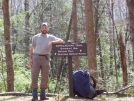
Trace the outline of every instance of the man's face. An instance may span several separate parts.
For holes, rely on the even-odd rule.
[[[42,33],[42,34],[46,34],[48,31],[48,26],[44,25],[43,26],[42,25],[40,29]]]

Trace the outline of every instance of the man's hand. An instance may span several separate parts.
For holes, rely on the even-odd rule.
[[[52,44],[64,43],[65,42],[61,39],[57,39],[59,40],[49,42],[46,48],[48,51],[51,49]]]
[[[33,59],[32,61],[34,47],[32,45],[30,48],[30,59],[29,64],[32,69]]]
[[[31,69],[32,67],[33,61],[34,60],[30,59],[30,64],[29,62]]]

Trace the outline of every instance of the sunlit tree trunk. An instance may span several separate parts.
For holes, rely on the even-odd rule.
[[[3,0],[3,11],[4,25],[4,34],[5,48],[6,60],[7,74],[7,91],[9,92],[10,91],[14,91],[14,74],[13,63],[11,51],[11,47],[10,36],[10,23],[9,8],[9,0]]]
[[[30,37],[29,39],[30,35],[29,31],[30,33],[29,28],[29,11],[28,13],[29,9],[29,0],[25,0],[25,12],[27,12],[26,16],[25,17],[25,57],[26,63],[28,63],[29,53],[29,41]],[[26,67],[29,65],[25,64],[25,68]]]
[[[77,24],[77,0],[73,0],[73,33],[74,37],[73,35],[74,41],[76,44],[78,41],[78,37]],[[79,68],[79,59],[77,55],[75,58],[74,56],[74,66],[75,70],[78,70]]]
[[[96,57],[96,43],[95,39],[94,26],[93,15],[92,4],[92,0],[84,0],[85,4],[85,11],[86,25],[86,39],[87,45],[88,59],[88,63],[89,69],[92,75],[97,79],[97,64],[96,60],[97,62]]]

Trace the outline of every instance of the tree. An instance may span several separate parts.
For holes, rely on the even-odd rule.
[[[93,15],[92,4],[92,0],[84,0],[85,4],[85,11],[86,25],[86,35],[87,47],[88,59],[88,63],[89,69],[95,78],[97,78],[97,70],[96,55],[96,44],[94,30],[94,26]]]
[[[98,50],[98,54],[100,58],[99,59],[100,64],[99,62],[100,65],[101,73],[102,82],[105,88],[106,86],[105,74],[104,76],[105,73],[103,63],[102,49],[100,35],[102,33],[99,33],[99,30],[101,26],[100,25],[99,20],[101,20],[99,17],[99,6],[100,0],[95,0],[94,2],[95,8],[96,6],[95,11],[95,31],[96,39],[95,37],[97,44]]]
[[[131,40],[132,47],[133,55],[133,62],[134,60],[134,5],[133,7],[134,3],[134,0],[126,0],[128,8],[129,16],[129,22],[130,26],[129,24],[129,29]]]
[[[73,0],[73,6],[72,4],[73,12],[73,33],[74,31],[73,35],[75,36],[73,36],[75,44],[76,43],[78,42],[78,37],[77,24],[77,0]],[[74,67],[76,70],[79,69],[79,59],[77,55],[75,58],[74,56],[74,66],[76,67]]]
[[[4,24],[4,34],[5,48],[6,61],[7,71],[7,91],[14,91],[14,74],[13,63],[11,51],[11,47],[10,36],[10,23],[9,8],[9,0],[3,0],[3,6],[2,4],[3,8],[3,12]]]
[[[125,45],[123,42],[123,39],[120,33],[119,35],[117,35],[119,45],[120,51],[121,64],[123,75],[123,86],[127,86],[128,82],[128,78],[127,69],[126,59],[125,50],[126,50]]]
[[[25,17],[25,34],[26,32],[25,37],[25,56],[26,60],[28,59],[29,55],[29,41],[30,37],[29,39],[30,35],[29,31],[30,33],[29,28],[29,16],[30,18],[29,14],[28,10],[29,12],[29,0],[25,0],[25,12],[27,12],[26,16]],[[27,67],[27,65],[24,66]],[[28,63],[27,61],[25,62]]]

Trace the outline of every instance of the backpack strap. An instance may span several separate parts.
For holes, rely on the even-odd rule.
[[[93,76],[90,75],[90,77],[93,82],[93,84],[90,82],[95,90],[96,86],[96,81]]]

